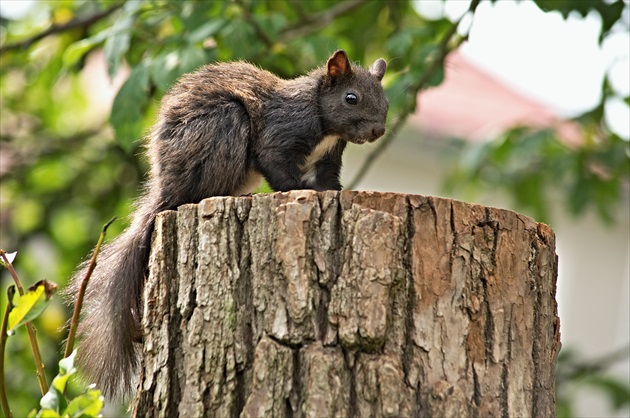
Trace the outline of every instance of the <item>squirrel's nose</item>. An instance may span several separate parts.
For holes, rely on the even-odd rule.
[[[384,126],[380,126],[379,127],[375,127],[372,131],[373,139],[376,139],[384,135],[385,131],[385,127]]]

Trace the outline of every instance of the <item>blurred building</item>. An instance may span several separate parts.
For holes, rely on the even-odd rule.
[[[508,129],[518,126],[530,126],[534,128],[555,128],[566,142],[580,143],[579,127],[575,123],[560,118],[545,106],[515,91],[466,60],[459,52],[448,55],[445,65],[445,82],[436,88],[425,91],[419,97],[419,105],[415,114],[410,117],[409,121],[412,126],[421,131],[423,136],[439,140],[445,138],[462,138],[470,141],[479,142],[494,138]]]

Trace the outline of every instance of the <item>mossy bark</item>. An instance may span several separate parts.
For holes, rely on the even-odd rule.
[[[246,197],[216,197],[157,216],[145,295],[143,368],[133,410],[136,416],[299,417],[460,416],[555,416],[554,372],[559,345],[559,323],[555,298],[557,262],[554,233],[545,225],[513,212],[440,198],[388,193],[297,191]]]

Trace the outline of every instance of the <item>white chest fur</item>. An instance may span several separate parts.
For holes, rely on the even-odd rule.
[[[301,176],[302,180],[307,183],[311,183],[315,181],[317,173],[315,165],[322,158],[333,149],[339,140],[339,137],[332,135],[328,135],[323,138],[307,157],[304,163],[300,166]]]

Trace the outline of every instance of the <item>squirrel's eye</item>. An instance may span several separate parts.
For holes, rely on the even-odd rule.
[[[358,99],[356,94],[352,93],[347,93],[345,97],[346,102],[351,105],[355,105],[358,103]]]

